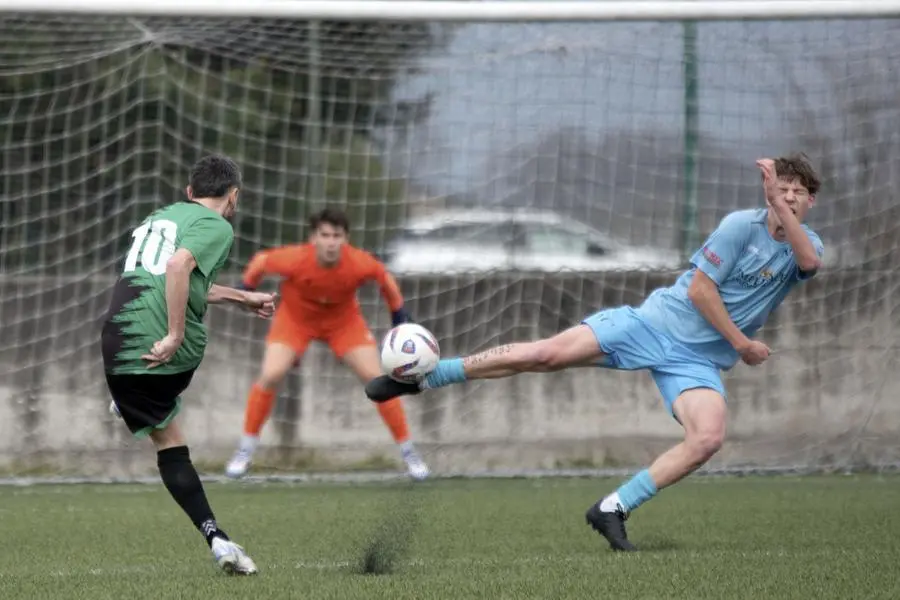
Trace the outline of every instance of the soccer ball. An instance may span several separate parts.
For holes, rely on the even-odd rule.
[[[418,324],[408,323],[396,326],[389,331],[382,342],[381,357],[382,370],[387,375],[398,382],[409,383],[417,383],[424,379],[437,365],[440,358],[440,350],[437,340],[430,331]]]

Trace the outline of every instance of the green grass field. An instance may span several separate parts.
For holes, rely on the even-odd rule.
[[[207,488],[221,526],[248,549],[262,570],[256,578],[230,578],[217,571],[201,538],[160,485],[41,486],[0,488],[0,598],[114,599],[333,598],[445,599],[456,598],[610,598],[635,599],[834,598],[849,599],[900,598],[900,477],[862,475],[821,477],[696,478],[664,492],[629,520],[630,536],[644,551],[636,554],[615,554],[584,522],[583,511],[615,481],[583,479],[444,480],[414,487],[408,484],[209,484]],[[379,556],[393,558],[394,572],[381,575],[361,575],[361,561],[377,531],[385,546]]]

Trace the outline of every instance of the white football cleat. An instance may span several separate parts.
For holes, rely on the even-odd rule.
[[[232,575],[250,575],[258,573],[258,569],[254,562],[247,554],[242,547],[232,541],[226,540],[220,537],[217,537],[212,540],[211,548],[214,558],[218,566],[226,573]]]
[[[251,464],[252,454],[250,451],[243,449],[238,449],[226,466],[225,473],[227,477],[235,479],[243,477],[249,469]]]
[[[430,471],[427,465],[414,449],[404,449],[402,452],[402,456],[407,468],[407,472],[410,477],[418,482],[426,479],[430,476]]]

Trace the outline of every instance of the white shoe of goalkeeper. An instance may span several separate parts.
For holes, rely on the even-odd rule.
[[[252,459],[252,452],[244,449],[238,449],[228,463],[227,463],[225,471],[226,476],[230,478],[241,478],[247,473],[251,465]]]
[[[217,537],[212,540],[211,548],[214,558],[218,566],[224,571],[229,574],[236,575],[250,575],[258,573],[258,569],[254,562],[247,554],[242,547],[231,541]]]
[[[408,475],[414,480],[419,481],[427,479],[430,475],[430,471],[427,465],[414,449],[410,448],[402,448],[402,456],[407,468]]]

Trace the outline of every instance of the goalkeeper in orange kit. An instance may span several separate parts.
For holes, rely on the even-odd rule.
[[[341,210],[326,208],[310,218],[310,242],[258,252],[244,271],[243,284],[246,289],[254,289],[267,274],[282,277],[281,299],[269,331],[261,371],[248,396],[243,433],[239,447],[226,467],[227,476],[237,478],[247,473],[259,441],[260,432],[272,409],[277,390],[287,373],[302,357],[311,341],[319,340],[328,344],[337,358],[350,367],[364,384],[381,374],[380,359],[375,340],[362,315],[356,296],[358,288],[368,281],[376,281],[391,311],[393,325],[409,321],[401,292],[384,265],[368,253],[348,244],[349,221]],[[404,408],[399,397],[386,402],[374,404],[400,450],[409,475],[415,479],[425,479],[429,473],[428,467],[417,453],[410,439]]]

